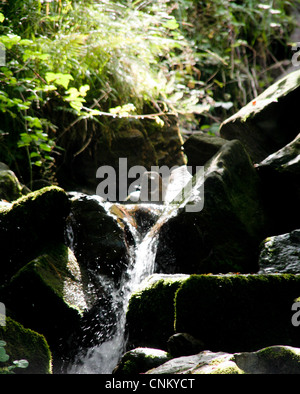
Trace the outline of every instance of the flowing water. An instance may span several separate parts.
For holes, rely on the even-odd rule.
[[[141,204],[157,216],[157,221],[143,236],[138,228],[134,227],[131,223],[127,223],[135,242],[130,251],[130,260],[127,269],[124,273],[120,284],[117,288],[112,280],[100,276],[99,281],[106,289],[107,293],[111,295],[112,299],[112,308],[111,313],[116,314],[116,325],[114,328],[114,333],[104,342],[97,346],[90,348],[84,358],[80,358],[80,363],[76,363],[70,367],[69,373],[84,374],[100,374],[111,373],[116,366],[122,355],[125,351],[126,345],[125,327],[126,321],[126,313],[130,297],[144,279],[148,276],[154,273],[155,259],[158,241],[158,235],[160,226],[171,217],[176,214],[176,208],[171,205]],[[106,202],[105,207],[110,215],[110,204]],[[122,207],[130,210],[130,204]]]

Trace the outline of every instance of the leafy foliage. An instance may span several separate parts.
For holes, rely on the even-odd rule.
[[[15,373],[12,371],[16,368],[20,368],[24,369],[28,367],[29,364],[27,360],[21,359],[23,360],[15,360],[12,365],[5,367],[1,368],[0,366],[0,374],[8,374]],[[7,355],[5,350],[6,342],[2,340],[0,340],[0,362],[5,363],[9,360],[9,355]]]
[[[142,117],[146,104],[153,109],[153,116],[148,116],[159,124],[163,123],[159,116],[163,113],[175,113],[181,117],[183,126],[191,129],[200,128],[214,134],[223,119],[255,96],[270,83],[278,70],[283,71],[283,60],[289,57],[287,40],[293,24],[290,15],[291,2],[283,0],[273,1],[264,4],[257,0],[231,1],[158,0],[152,1],[132,0],[112,1],[55,0],[44,2],[39,0],[21,1],[3,1],[0,16],[0,45],[5,46],[6,64],[0,68],[0,159],[14,168],[23,181],[31,186],[33,180],[37,178],[55,179],[55,160],[61,153],[59,146],[59,135],[68,131],[77,122],[91,120],[103,127],[114,117]],[[62,127],[55,114],[62,110],[69,116],[69,127]]]

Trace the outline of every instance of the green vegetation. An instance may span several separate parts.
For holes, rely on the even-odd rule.
[[[222,120],[262,91],[284,68],[284,60],[291,58],[290,48],[287,44],[293,25],[290,13],[298,1],[271,1],[266,5],[257,0],[235,1],[201,1],[181,0],[177,2],[169,0],[144,1],[138,0],[103,1],[55,0],[44,2],[38,0],[22,1],[2,0],[0,4],[0,46],[6,50],[6,64],[0,68],[0,156],[16,173],[20,180],[31,188],[33,180],[43,178],[55,182],[56,166],[63,154],[60,144],[61,137],[67,135],[71,140],[73,127],[77,124],[79,132],[84,133],[88,125],[95,124],[102,133],[112,133],[111,120],[131,117],[140,119],[147,118],[161,126],[163,120],[162,114],[171,113],[179,115],[183,127],[191,129],[200,128],[214,134]],[[85,150],[85,146],[80,146],[79,151]],[[114,132],[118,131],[118,125],[114,126]]]
[[[52,373],[52,356],[48,345],[44,336],[24,327],[9,317],[6,318],[6,326],[0,328],[0,374],[22,373],[47,374]]]
[[[9,374],[14,372],[12,371],[16,368],[27,368],[29,363],[28,362],[27,360],[21,359],[22,360],[17,360],[13,361],[13,364],[7,367],[1,368],[0,369],[0,374]],[[9,359],[9,354],[8,356],[5,350],[6,342],[1,340],[0,343],[0,362],[7,362]]]

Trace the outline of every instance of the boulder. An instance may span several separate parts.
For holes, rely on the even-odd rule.
[[[183,146],[185,155],[187,156],[187,165],[196,167],[197,166],[204,166],[206,162],[212,158],[227,141],[225,139],[215,136],[210,135],[203,133],[196,133],[191,136],[185,141]]]
[[[180,133],[177,116],[167,115],[162,118],[165,125],[161,126],[152,119],[111,119],[110,123],[102,126],[97,123],[92,123],[87,131],[83,130],[81,125],[72,127],[69,133],[63,133],[60,137],[60,146],[65,149],[65,153],[61,158],[63,159],[59,166],[58,175],[59,182],[65,189],[85,191],[90,194],[95,194],[99,181],[96,177],[97,168],[106,165],[113,167],[118,175],[119,171],[119,158],[128,158],[128,168],[136,165],[143,166],[149,171],[151,166],[162,165],[172,166],[185,164],[182,148],[183,142]],[[156,112],[152,107],[151,113]],[[116,184],[118,188],[119,179]],[[129,183],[133,181],[129,179]]]
[[[26,195],[15,201],[10,205],[0,211],[1,268],[1,272],[0,285],[4,283],[21,268],[27,263],[34,258],[48,245],[54,242],[64,242],[64,237],[65,221],[70,209],[69,199],[63,189],[54,186],[44,188]]]
[[[224,374],[300,374],[300,348],[285,346],[270,346],[254,352],[232,353],[204,351],[196,355],[176,358],[172,359],[161,365],[146,372],[146,374]]]
[[[224,352],[218,352],[204,351],[200,353],[195,355],[178,357],[170,360],[158,367],[150,370],[145,373],[148,374],[186,374],[191,374],[212,373],[211,370],[218,370],[220,374],[224,372],[233,374],[236,373],[244,373],[231,361],[232,355]]]
[[[123,219],[119,211],[117,216],[112,215],[101,199],[96,196],[91,196],[75,193],[71,198],[71,212],[67,222],[67,232],[68,244],[73,251],[80,264],[94,271],[94,273],[106,275],[113,278],[118,281],[129,260],[128,249],[128,245],[131,241],[126,238],[128,233],[124,230],[125,226]]]
[[[4,200],[10,202],[16,200],[26,193],[24,193],[24,187],[19,181],[14,172],[10,170],[8,166],[7,167],[4,163],[0,163],[0,200]]]
[[[300,212],[299,208],[300,194],[300,133],[294,140],[281,149],[266,158],[256,166],[258,174],[261,180],[265,210],[269,218],[270,224],[268,234],[273,235],[288,232],[300,227]]]
[[[204,343],[200,340],[195,338],[191,335],[187,333],[176,333],[169,338],[167,342],[168,352],[172,357],[176,357],[190,355],[199,353],[200,351],[205,349]]]
[[[222,138],[229,140],[238,139],[244,144],[252,159],[255,163],[259,163],[271,154],[282,148],[293,140],[299,132],[298,125],[298,105],[300,93],[300,70],[296,70],[281,79],[272,85],[256,98],[231,117],[224,121],[220,128],[220,134]]]
[[[268,237],[263,241],[259,258],[260,273],[285,273],[300,274],[300,230],[295,230],[290,233],[283,234],[276,236]]]
[[[162,275],[154,274],[144,280],[137,290],[131,296],[126,317],[126,321],[129,339],[128,340],[128,347],[131,349],[138,347],[145,347],[158,348],[163,350],[167,350],[167,340],[174,333],[174,300],[175,294],[181,283],[188,277],[185,275]]]
[[[266,219],[262,204],[261,187],[259,178],[242,144],[238,141],[230,141],[223,145],[216,155],[207,163],[204,169],[204,176],[197,187],[192,188],[191,198],[187,198],[176,216],[170,219],[161,227],[156,257],[156,272],[162,272],[171,274],[179,272],[187,274],[200,273],[254,272],[258,270],[259,243],[265,238]],[[204,191],[202,209],[193,211],[193,194],[197,188]],[[195,202],[196,209],[199,202]]]
[[[62,244],[57,244],[44,250],[44,252],[19,270],[11,279],[9,283],[0,292],[1,297],[6,307],[20,323],[44,335],[52,350],[56,362],[57,360],[57,355],[63,353],[65,349],[69,347],[68,339],[73,332],[78,328],[85,311],[89,309],[91,303],[88,297],[89,293],[86,290],[88,286],[87,275],[79,265],[70,249],[66,246]]]
[[[121,359],[117,366],[113,372],[117,376],[124,376],[143,373],[153,368],[155,368],[171,359],[170,355],[166,352],[162,350],[157,349],[145,348],[137,348],[132,350],[125,353]]]
[[[0,327],[0,340],[5,342],[5,349],[6,353],[9,357],[8,361],[4,364],[0,364],[0,374],[4,372],[1,371],[2,367],[6,367],[13,365],[13,361],[18,360],[27,360],[29,364],[26,369],[18,369],[20,368],[13,369],[13,372],[19,374],[52,374],[52,356],[47,342],[44,336],[24,327],[19,323],[7,316],[5,326]]]
[[[291,274],[249,275],[228,275],[223,276],[213,275],[193,275],[182,283],[175,296],[175,332],[187,332],[204,342],[206,349],[213,351],[221,350],[228,352],[254,351],[260,348],[277,344],[299,347],[300,343],[299,332],[292,322],[292,314],[291,309],[294,302],[299,296],[300,288],[300,276]]]

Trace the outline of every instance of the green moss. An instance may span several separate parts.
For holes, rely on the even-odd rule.
[[[48,374],[52,372],[52,356],[48,344],[43,336],[29,329],[25,328],[20,324],[8,317],[7,317],[5,326],[0,327],[0,339],[6,341],[6,347],[5,345],[6,352],[10,357],[8,361],[5,365],[11,365],[14,360],[26,359],[29,363],[29,366],[25,369],[16,369],[13,371],[17,373],[36,374]]]
[[[22,186],[13,172],[9,170],[1,170],[0,168],[0,199],[2,199],[8,201],[12,201],[22,197]]]
[[[226,275],[222,276],[214,275],[195,275],[186,280],[177,291],[175,298],[175,326],[177,332],[188,332],[197,338],[201,339],[210,350],[221,350],[230,352],[245,351],[250,351],[277,343],[294,346],[300,346],[300,338],[291,322],[291,306],[300,291],[300,277],[293,275]]]
[[[221,366],[218,368],[214,369],[211,373],[212,374],[244,374],[244,372],[239,368],[235,365],[232,365],[228,366]]]
[[[64,237],[64,222],[69,212],[70,206],[69,200],[65,192],[61,189],[57,187],[47,187],[38,191],[30,193],[14,202],[10,208],[0,212],[1,263],[2,274],[0,279],[3,284],[6,281],[31,259],[35,258],[44,247],[56,241],[63,241]]]
[[[175,280],[169,279],[162,279],[132,295],[129,304],[127,315],[127,322],[129,333],[129,341],[133,347],[144,346],[162,349],[166,349],[166,343],[168,339],[174,332],[174,298],[176,290],[179,288],[182,279]]]
[[[66,338],[78,326],[84,309],[86,305],[84,295],[84,272],[82,276],[78,265],[70,265],[69,249],[64,244],[56,244],[45,250],[43,254],[26,265],[12,278],[10,282],[2,291],[1,298],[4,302],[7,308],[12,311],[17,320],[26,326],[31,328],[45,335],[50,345],[56,346],[59,338]]]
[[[125,353],[120,362],[114,372],[116,375],[120,376],[120,375],[124,376],[132,374],[143,373],[151,369],[163,364],[171,359],[171,356],[167,353],[161,350],[148,348],[138,348]]]

